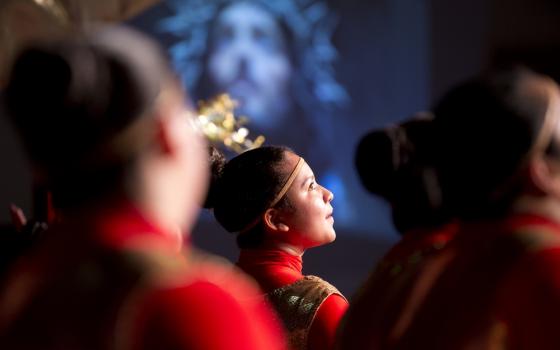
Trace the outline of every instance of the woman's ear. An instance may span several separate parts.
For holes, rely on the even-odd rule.
[[[155,120],[155,140],[159,150],[165,154],[170,154],[174,155],[177,151],[184,144],[185,138],[191,135],[185,130],[190,127],[187,122],[187,118],[184,113],[183,96],[175,89],[164,91],[162,100],[157,102],[152,112],[154,115],[152,119]]]
[[[289,227],[283,219],[280,210],[273,208],[268,208],[263,215],[263,220],[265,227],[267,231],[278,232],[285,232],[289,231]]]
[[[548,157],[539,155],[532,158],[529,163],[529,173],[531,181],[538,190],[546,194],[553,195],[560,199],[560,161]]]
[[[173,149],[173,144],[171,138],[172,132],[171,134],[170,122],[169,120],[165,120],[161,118],[156,118],[155,126],[156,134],[155,141],[157,145],[160,152],[167,154],[172,153]]]

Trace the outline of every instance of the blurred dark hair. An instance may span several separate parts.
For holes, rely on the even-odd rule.
[[[53,193],[53,201],[57,207],[73,206],[101,196],[114,190],[119,186],[125,170],[144,141],[138,138],[130,140],[128,147],[134,151],[125,153],[109,147],[113,139],[150,110],[154,101],[171,74],[162,52],[151,40],[131,30],[120,27],[112,27],[98,30],[88,36],[77,38],[67,38],[33,44],[22,51],[15,61],[5,93],[5,103],[8,114],[22,138],[27,153],[36,169],[43,173]]]
[[[381,197],[391,204],[393,222],[398,231],[404,234],[413,229],[432,226],[442,223],[444,219],[441,214],[441,194],[436,172],[433,166],[433,128],[431,115],[426,114],[419,114],[414,118],[395,126],[380,130],[374,130],[362,138],[357,148],[355,156],[355,165],[361,182],[368,191]]]
[[[289,148],[277,146],[266,146],[247,151],[233,158],[223,166],[223,157],[215,156],[211,150],[211,157],[214,161],[211,167],[212,171],[212,180],[205,204],[206,208],[213,209],[214,215],[218,222],[229,232],[233,233],[242,231],[237,238],[238,245],[242,248],[253,248],[258,246],[264,238],[264,233],[260,222],[248,229],[270,205],[280,191],[290,172],[283,165],[285,158],[286,152],[291,152]],[[289,207],[289,202],[285,196],[275,207]]]
[[[217,189],[216,185],[222,176],[225,166],[227,162],[226,156],[220,150],[213,146],[208,146],[208,159],[209,163],[210,175],[210,185],[208,189],[206,197],[204,202],[203,207],[208,209],[212,208],[216,199],[216,197],[220,194],[216,193]]]
[[[524,68],[514,67],[490,73],[466,82],[448,92],[434,108],[435,117],[434,124],[437,130],[439,146],[436,153],[446,210],[466,219],[498,215],[508,209],[512,201],[524,185],[519,176],[524,160],[542,131],[544,118],[549,105],[549,97],[547,89],[553,83],[547,77],[539,75]]]

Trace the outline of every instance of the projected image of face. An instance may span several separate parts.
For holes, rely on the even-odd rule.
[[[212,31],[206,70],[211,83],[216,91],[223,91],[228,93],[239,102],[239,112],[250,117],[252,123],[263,131],[274,130],[282,121],[282,117],[290,107],[291,103],[289,96],[289,82],[293,70],[283,32],[275,18],[268,11],[256,4],[247,2],[233,3],[222,10],[216,19]]]
[[[334,117],[349,100],[346,90],[335,78],[334,62],[339,57],[330,39],[337,23],[335,13],[330,10],[324,0],[166,0],[174,15],[162,19],[158,24],[158,31],[172,35],[176,41],[169,49],[175,67],[183,83],[192,93],[196,100],[205,100],[226,92],[240,103],[235,114],[248,116],[252,133],[266,135],[268,142],[289,145],[307,157],[314,157],[312,149],[322,149],[313,143],[324,143],[335,136]]]

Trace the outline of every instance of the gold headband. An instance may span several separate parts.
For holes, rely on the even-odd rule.
[[[298,175],[302,167],[305,162],[303,158],[301,157],[300,157],[295,167],[288,178],[279,192],[271,203],[268,207],[267,209],[275,206],[283,197],[290,188],[297,175]]]
[[[278,193],[275,197],[273,201],[267,207],[263,212],[264,212],[270,208],[274,207],[284,196],[291,187],[295,179],[299,173],[305,162],[305,160],[300,156],[296,165]],[[261,213],[259,214],[256,219],[252,221],[245,227],[238,232],[242,233],[247,231],[254,227],[260,220]]]

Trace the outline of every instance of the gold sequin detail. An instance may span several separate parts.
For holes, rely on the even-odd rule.
[[[267,294],[267,298],[275,308],[286,328],[288,332],[289,341],[291,348],[299,350],[307,348],[307,338],[310,327],[321,304],[332,294],[342,295],[335,287],[318,277],[314,276],[306,276],[292,284],[276,289]]]

